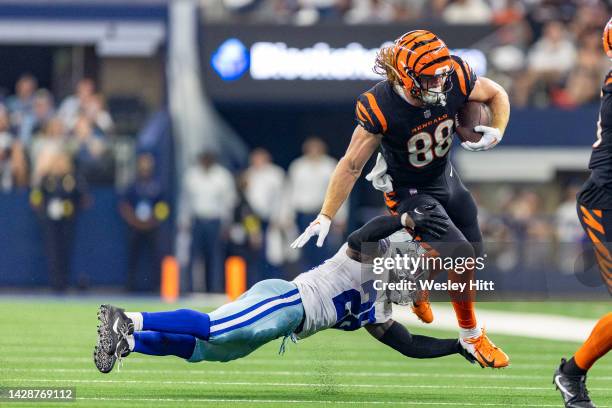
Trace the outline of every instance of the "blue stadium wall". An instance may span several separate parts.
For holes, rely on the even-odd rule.
[[[118,193],[112,188],[92,188],[93,205],[81,212],[78,222],[73,261],[72,284],[86,283],[91,286],[122,286],[125,280],[127,258],[126,247],[126,228],[117,211]],[[36,216],[29,206],[27,190],[8,194],[0,194],[0,287],[14,287],[45,286],[48,281],[41,232]],[[514,110],[508,133],[504,140],[504,146],[589,146],[594,138],[597,107],[593,106],[574,111],[544,110]],[[352,125],[352,108],[345,112],[337,112],[329,117],[330,123],[334,122],[336,127],[310,128],[303,126],[305,119],[288,115],[275,122],[277,132],[279,127],[287,133],[281,138],[270,136],[264,121],[250,121],[248,115],[233,115],[226,109],[225,114],[252,146],[261,145],[270,149],[278,162],[285,166],[300,153],[299,140],[312,132],[317,132],[327,139],[336,155],[341,154],[347,143]]]

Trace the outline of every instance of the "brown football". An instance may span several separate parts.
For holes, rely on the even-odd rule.
[[[492,115],[487,105],[479,102],[467,102],[458,112],[456,116],[456,132],[462,141],[478,142],[482,137],[482,133],[474,132],[474,127],[480,125],[491,126]]]

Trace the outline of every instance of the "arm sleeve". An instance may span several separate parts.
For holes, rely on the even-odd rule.
[[[361,252],[363,243],[372,242],[376,242],[387,237],[397,231],[403,228],[400,215],[391,215],[387,216],[380,216],[371,220],[359,229],[351,233],[348,238],[348,246],[353,250]]]
[[[421,359],[430,358],[435,358],[458,353],[461,348],[457,339],[441,339],[425,336],[413,335],[402,325],[397,322],[393,322],[392,324],[379,339],[379,341],[408,357]]]

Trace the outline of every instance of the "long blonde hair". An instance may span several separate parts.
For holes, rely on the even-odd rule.
[[[397,72],[394,66],[394,46],[393,45],[389,46],[383,47],[378,51],[375,62],[374,72],[380,75],[385,76],[390,83],[394,85],[401,85],[401,82]]]

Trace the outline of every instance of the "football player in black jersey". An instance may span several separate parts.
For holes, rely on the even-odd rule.
[[[313,235],[318,235],[317,246],[321,247],[329,229],[331,220],[348,196],[367,161],[380,145],[382,153],[376,167],[387,167],[386,173],[377,175],[374,185],[385,192],[386,203],[390,211],[396,213],[412,212],[421,205],[434,205],[452,221],[445,235],[439,238],[422,231],[413,231],[416,236],[435,250],[442,248],[441,242],[453,243],[452,256],[473,257],[482,255],[482,238],[477,219],[477,207],[471,195],[461,182],[448,157],[455,128],[455,115],[468,100],[486,103],[492,112],[492,126],[476,126],[475,131],[483,134],[481,141],[461,143],[464,148],[471,151],[488,150],[500,142],[508,121],[510,108],[507,94],[502,87],[489,79],[477,76],[467,63],[457,56],[451,55],[445,43],[433,33],[425,30],[414,30],[403,35],[391,46],[380,49],[375,69],[387,78],[358,97],[355,113],[358,124],[345,154],[339,162],[331,179],[320,214],[293,244],[293,248],[302,247]],[[473,303],[473,293],[449,292],[458,321],[461,340],[483,367],[501,368],[509,364],[508,356],[491,342],[477,325]],[[415,303],[414,311],[424,322],[432,322],[433,316],[428,300]],[[467,282],[473,278],[473,269],[462,274],[449,272],[449,280]]]
[[[612,256],[610,250],[610,241],[612,241],[612,69],[607,74],[602,90],[600,113],[597,129],[597,138],[593,146],[589,167],[592,173],[577,196],[577,212],[583,228],[592,242],[602,279],[612,295]],[[608,312],[596,324],[589,337],[570,360],[562,359],[560,365],[554,373],[553,382],[561,394],[566,408],[588,408],[595,407],[591,401],[586,388],[586,374],[593,364],[612,349],[612,312]],[[604,29],[603,44],[607,56],[612,59],[612,20],[611,18]]]

